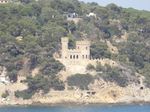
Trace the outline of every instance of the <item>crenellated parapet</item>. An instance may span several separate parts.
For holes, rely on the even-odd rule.
[[[106,58],[103,58],[99,59],[92,59],[90,60],[91,64],[93,63],[98,64],[96,63],[101,63],[102,66],[103,64],[103,66],[107,64],[108,65],[113,66],[111,67],[116,66],[118,66],[118,63],[110,59]]]
[[[67,49],[68,53],[80,53],[80,50],[76,49],[68,49],[68,51]]]

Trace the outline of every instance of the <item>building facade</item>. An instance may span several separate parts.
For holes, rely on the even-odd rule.
[[[63,37],[65,38],[61,38],[62,49],[61,52],[61,58],[65,60],[65,59],[70,60],[86,60],[88,59],[89,61],[90,57],[90,41],[86,40],[82,41],[76,41],[76,45],[75,49],[68,49],[68,43],[69,41],[67,37]]]

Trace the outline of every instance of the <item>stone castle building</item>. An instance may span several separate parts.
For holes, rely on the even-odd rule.
[[[106,58],[107,59],[92,59],[90,53],[90,45],[91,45],[90,41],[86,40],[76,41],[76,45],[75,49],[69,49],[68,47],[69,39],[67,37],[63,37],[62,39],[61,37],[61,56],[58,57],[60,58],[54,58],[60,61],[65,67],[68,72],[73,74],[74,73],[86,73],[86,68],[88,64],[91,64],[95,66],[98,64],[96,63],[101,63],[102,65],[109,64],[111,66],[116,66],[117,64],[117,63],[111,60]]]
[[[76,48],[74,49],[68,49],[68,38],[66,37],[61,39],[62,47],[61,54],[61,58],[65,60],[67,59],[68,60],[85,60],[90,59],[90,41],[85,40],[83,41],[76,41]]]

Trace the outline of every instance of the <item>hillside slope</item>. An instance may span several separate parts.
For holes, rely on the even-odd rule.
[[[104,81],[107,84],[111,83],[122,89],[127,88],[133,85],[146,91],[149,89],[150,85],[150,18],[150,12],[146,11],[140,11],[133,9],[126,9],[119,7],[114,4],[110,4],[104,8],[95,3],[86,3],[75,0],[40,0],[36,1],[32,0],[16,0],[6,4],[0,4],[0,66],[6,68],[9,79],[12,84],[22,83],[27,88],[23,89],[16,89],[13,94],[18,98],[29,99],[33,96],[39,93],[47,94],[54,90],[56,91],[73,90],[79,89],[81,91],[91,90],[95,87],[94,82],[99,79]],[[90,65],[86,67],[89,74],[72,74],[64,72],[65,66],[54,58],[54,53],[60,54],[61,46],[61,37],[65,36],[69,37],[69,48],[75,48],[75,40],[89,39],[92,44],[90,49],[92,58],[105,58],[113,60],[120,65],[117,67],[112,67],[108,64],[104,65],[98,64],[95,66]],[[7,90],[3,92],[7,97]],[[93,85],[92,89],[89,85]]]

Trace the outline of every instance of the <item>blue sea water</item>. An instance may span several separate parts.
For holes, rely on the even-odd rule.
[[[78,106],[54,106],[50,107],[46,106],[41,106],[19,107],[0,107],[0,112],[150,112],[150,105],[146,104],[148,105],[94,105]]]

